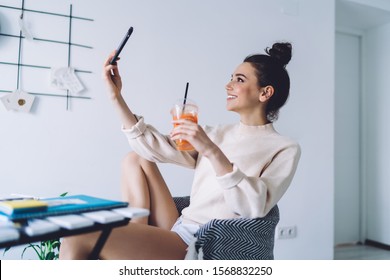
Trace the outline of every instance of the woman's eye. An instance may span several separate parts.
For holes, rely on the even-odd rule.
[[[241,78],[239,77],[231,77],[230,82],[234,82],[233,81],[241,83],[245,81]]]

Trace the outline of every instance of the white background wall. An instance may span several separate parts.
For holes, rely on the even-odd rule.
[[[0,196],[16,192],[45,196],[54,196],[66,191],[72,194],[83,193],[110,198],[119,198],[119,170],[121,158],[130,150],[120,130],[120,124],[108,100],[100,75],[102,62],[110,51],[115,48],[131,24],[136,30],[120,57],[125,97],[134,111],[145,116],[146,120],[165,133],[170,131],[169,106],[177,98],[183,95],[186,81],[190,82],[189,94],[200,106],[200,123],[214,124],[238,121],[237,116],[225,111],[225,86],[237,65],[249,54],[260,52],[276,41],[285,40],[292,42],[294,48],[293,57],[288,67],[292,82],[291,97],[275,125],[280,132],[296,139],[302,146],[302,157],[294,180],[288,192],[279,204],[281,212],[280,225],[296,225],[299,233],[295,239],[277,240],[274,254],[277,259],[331,259],[333,255],[333,190],[334,36],[334,1],[287,0],[283,1],[248,0],[239,2],[230,0],[200,1],[191,0],[105,1],[80,0],[73,3],[73,14],[93,18],[93,22],[74,22],[72,34],[74,42],[93,46],[93,50],[72,48],[72,64],[77,68],[92,70],[93,74],[79,74],[88,90],[83,94],[92,100],[71,100],[71,110],[66,111],[66,100],[60,98],[38,97],[31,114],[8,112],[0,104]],[[23,58],[24,63],[57,65],[66,64],[67,48],[41,42],[35,42],[24,45]],[[36,37],[53,37],[67,41],[67,20],[32,14],[25,14],[25,19],[30,22]],[[161,165],[162,171],[174,195],[188,194],[193,172],[175,167]],[[48,71],[23,70],[22,78],[24,90],[49,92],[54,91],[47,85]],[[71,1],[26,1],[25,8],[67,13]],[[17,60],[17,39],[0,37],[0,61]],[[17,33],[17,12],[0,8],[1,32]],[[16,73],[12,66],[0,65],[0,89],[14,90]],[[4,258],[19,258],[18,254],[9,251]],[[16,5],[19,1],[3,0],[3,5]]]

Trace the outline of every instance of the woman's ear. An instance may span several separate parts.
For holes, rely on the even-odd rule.
[[[259,99],[260,102],[265,102],[269,100],[272,96],[274,93],[274,88],[271,86],[265,86],[267,87],[263,87],[260,92]]]

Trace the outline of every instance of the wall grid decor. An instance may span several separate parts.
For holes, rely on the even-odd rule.
[[[21,0],[21,7],[10,6],[4,5],[0,5],[0,9],[17,10],[21,11],[20,19],[23,19],[24,13],[32,13],[43,14],[56,17],[63,17],[68,18],[68,40],[66,41],[53,40],[45,38],[32,37],[33,40],[53,44],[58,44],[67,45],[67,67],[71,67],[71,56],[72,48],[81,48],[92,49],[91,46],[76,43],[72,41],[72,23],[74,20],[87,21],[94,21],[92,19],[73,15],[72,4],[70,5],[68,14],[55,13],[46,11],[30,9],[25,9],[25,0]],[[17,67],[16,84],[16,90],[20,89],[21,78],[20,75],[22,67],[41,69],[50,71],[52,67],[45,65],[26,64],[22,62],[23,40],[27,39],[21,29],[18,34],[10,34],[5,31],[7,30],[0,30],[0,36],[2,36],[18,40],[18,54],[17,61],[0,61],[0,64],[12,67]],[[66,93],[61,94],[42,92],[32,92],[27,89],[28,93],[36,96],[66,98],[66,110],[70,110],[70,99],[91,99],[91,97],[71,94],[67,88]],[[92,74],[92,71],[80,69],[75,69],[75,72]],[[14,90],[0,88],[0,93],[12,93]]]

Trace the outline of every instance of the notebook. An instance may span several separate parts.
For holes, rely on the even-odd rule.
[[[76,214],[86,212],[119,208],[128,206],[127,202],[105,199],[95,197],[86,195],[72,195],[74,196],[59,197],[49,198],[38,200],[42,202],[47,203],[47,207],[43,209],[37,210],[35,209],[31,211],[30,210],[22,211],[12,211],[12,213],[8,213],[0,209],[0,220],[4,220],[7,219],[12,221],[39,218],[69,214]]]
[[[27,212],[31,212],[44,210],[48,207],[48,203],[40,200],[29,199],[23,200],[18,200],[0,201],[0,211],[6,214],[20,213]]]

